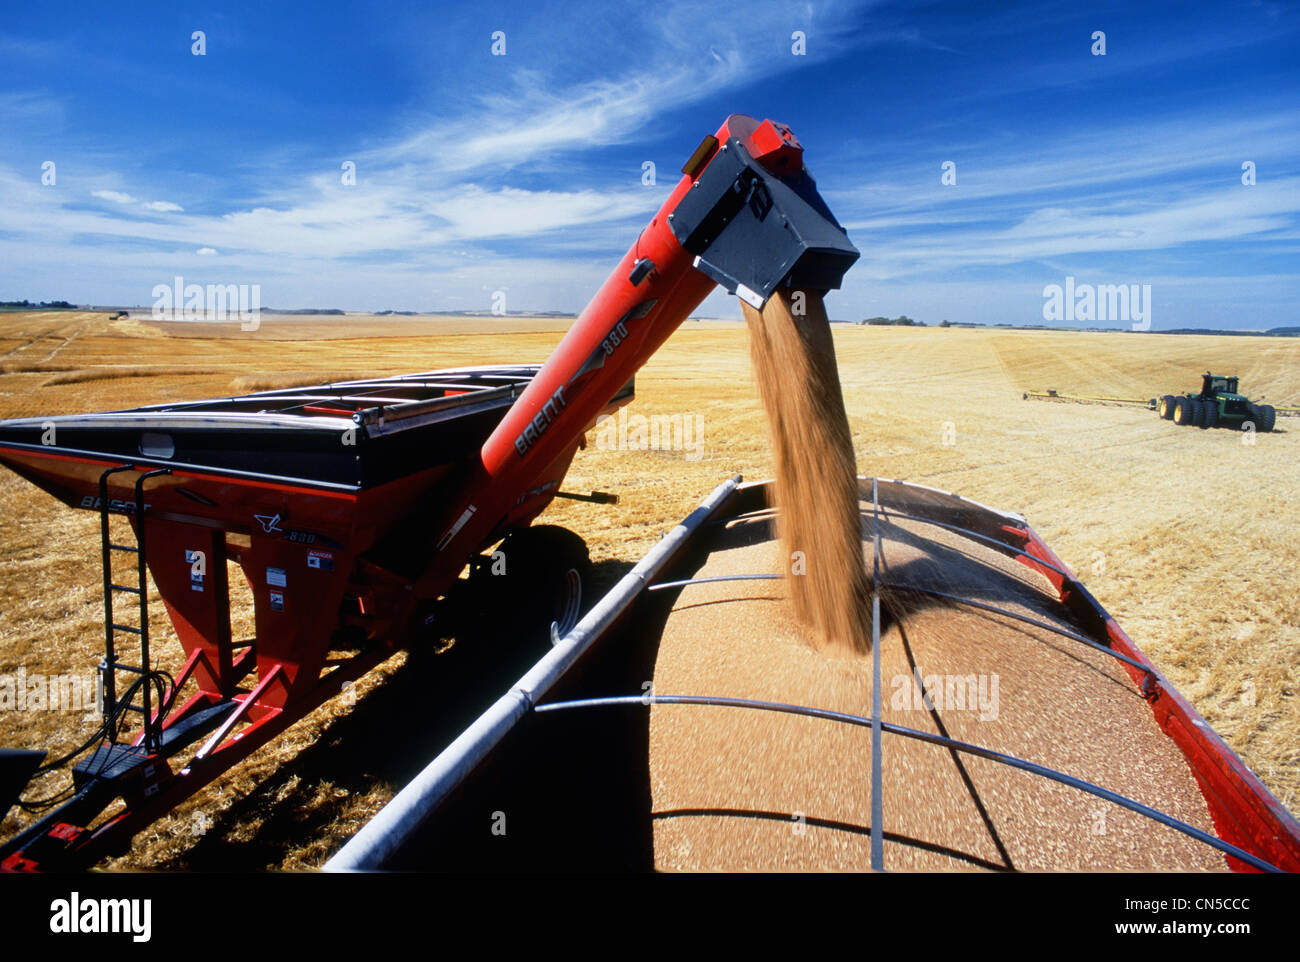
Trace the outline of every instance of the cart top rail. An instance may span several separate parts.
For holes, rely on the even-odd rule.
[[[22,463],[40,463],[42,469],[74,486],[84,487],[94,465],[125,463],[360,490],[473,456],[537,374],[539,364],[462,368],[266,391],[237,396],[161,404],[90,414],[28,417],[0,421],[0,460],[19,470]],[[614,406],[630,401],[635,389],[629,380],[609,402]]]

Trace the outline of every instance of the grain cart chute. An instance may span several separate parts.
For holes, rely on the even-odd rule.
[[[1167,395],[1160,399],[1157,409],[1162,418],[1173,421],[1180,426],[1190,425],[1202,428],[1221,426],[1247,430],[1248,423],[1256,431],[1271,432],[1275,427],[1276,411],[1271,405],[1254,403],[1238,392],[1239,377],[1215,375],[1208,371],[1202,376],[1203,382],[1200,392],[1177,396]]]
[[[529,524],[557,495],[572,459],[596,419],[632,399],[632,376],[718,284],[757,307],[782,285],[814,293],[834,289],[859,255],[818,194],[795,137],[782,125],[734,114],[688,158],[683,177],[544,365],[466,368],[95,414],[0,420],[0,462],[70,506],[99,512],[105,605],[104,708],[102,729],[84,745],[61,803],[0,847],[0,868],[17,871],[84,867],[128,847],[133,836],[397,650],[420,642],[429,624],[454,611],[465,567],[503,537],[509,557],[546,558],[527,594],[539,594],[544,614],[566,630],[577,617],[568,576],[585,562],[585,546],[570,532]],[[156,585],[186,656],[174,679],[150,663],[149,580]],[[257,629],[252,640],[232,637],[227,562],[240,568],[252,591]],[[19,755],[0,774],[18,781],[34,765],[30,755]],[[110,516],[127,517],[133,538],[111,535]],[[498,599],[495,611],[515,611],[530,598]]]

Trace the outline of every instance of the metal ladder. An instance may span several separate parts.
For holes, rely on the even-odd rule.
[[[117,725],[114,721],[120,710],[137,712],[143,716],[143,747],[148,754],[161,748],[160,719],[155,719],[152,701],[152,686],[147,677],[150,673],[149,624],[144,489],[145,482],[154,477],[171,474],[170,469],[159,469],[143,472],[136,480],[134,488],[135,495],[136,545],[119,544],[112,541],[109,521],[111,513],[108,486],[110,475],[136,469],[134,464],[123,464],[104,471],[98,479],[105,632],[105,657],[99,668],[102,680],[104,717],[108,740],[116,744]],[[132,553],[137,556],[137,586],[119,585],[113,581],[112,562],[113,552]],[[131,701],[120,706],[117,697],[116,675],[119,670],[147,678],[141,686],[143,696],[140,704]],[[113,602],[116,593],[136,595],[139,617],[139,627],[117,623]],[[136,635],[140,642],[140,665],[131,665],[118,660],[116,638],[118,632]]]

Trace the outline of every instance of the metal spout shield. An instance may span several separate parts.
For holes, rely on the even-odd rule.
[[[730,292],[759,309],[775,289],[783,285],[798,289],[820,290],[839,289],[844,274],[861,255],[820,197],[813,179],[803,167],[779,177],[756,160],[738,136],[721,145],[694,185],[673,210],[668,222],[677,241],[695,258],[692,265]]]

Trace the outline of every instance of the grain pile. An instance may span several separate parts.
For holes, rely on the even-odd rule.
[[[914,594],[886,625],[881,637],[883,720],[1005,752],[1085,778],[1213,833],[1211,818],[1188,766],[1118,662],[1069,638],[973,609],[936,604]],[[718,707],[663,705],[651,709],[650,756],[655,864],[663,870],[866,870],[870,867],[871,731],[800,716]],[[887,871],[983,870],[1092,871],[1225,870],[1217,851],[1119,807],[1047,779],[888,733],[882,741],[884,864]],[[827,658],[807,644],[806,630],[794,615],[786,580],[694,584],[677,595],[660,638],[654,677],[655,693],[725,696],[801,704],[864,716],[873,702],[870,659]],[[1066,625],[1049,584],[1030,569],[959,535],[896,518],[882,523],[882,582],[933,587],[982,599],[1047,622]],[[783,563],[766,514],[731,521],[694,577],[771,572]],[[928,706],[913,683],[918,673],[928,694],[934,678],[942,680]],[[962,702],[944,681],[973,679]],[[869,553],[872,521],[868,513],[862,550]]]
[[[795,292],[796,303],[784,292],[775,292],[761,312],[741,302],[750,333],[751,354],[762,400],[768,417],[777,477],[777,501],[781,505],[780,534],[788,564],[784,566],[796,615],[813,629],[813,637],[824,649],[861,655],[870,649],[870,583],[861,554],[855,459],[852,438],[844,406],[829,324],[820,292]]]

